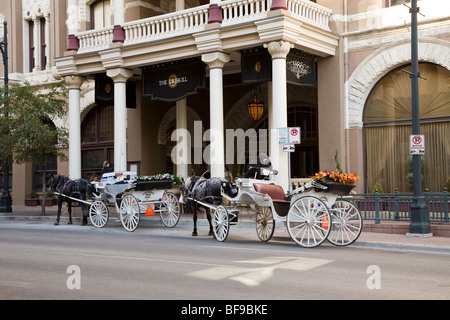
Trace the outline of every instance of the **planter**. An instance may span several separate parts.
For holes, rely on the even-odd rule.
[[[38,199],[32,199],[26,198],[25,201],[25,206],[36,206],[40,205],[40,200]]]
[[[40,199],[32,199],[26,198],[25,201],[25,206],[40,206],[42,202],[42,200]],[[57,199],[53,198],[51,199],[45,199],[45,206],[55,206],[57,203]]]
[[[322,179],[320,180],[314,180],[318,183],[323,185],[327,187],[327,189],[323,190],[325,189],[316,188],[316,192],[331,193],[341,195],[345,195],[350,194],[351,190],[356,186],[352,184],[345,184],[326,179]]]
[[[56,198],[52,198],[50,199],[45,199],[45,204],[46,208],[48,206],[55,206],[57,204],[57,200]]]
[[[173,180],[172,180],[166,179],[168,180],[136,180],[136,185],[135,190],[137,191],[158,190],[162,190],[171,189],[171,188],[173,184]]]

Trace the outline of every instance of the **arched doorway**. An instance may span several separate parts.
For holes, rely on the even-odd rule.
[[[369,192],[376,182],[380,182],[385,192],[394,192],[396,188],[401,192],[410,192],[411,188],[408,184],[406,177],[410,170],[408,165],[409,147],[409,136],[412,132],[411,125],[411,78],[403,70],[411,70],[408,64],[390,72],[376,83],[365,104],[363,119],[364,125],[364,138],[366,178],[366,188]],[[419,72],[428,80],[420,80],[419,88],[420,102],[421,133],[425,135],[426,147],[423,171],[423,186],[433,192],[439,192],[443,190],[446,180],[450,175],[450,114],[450,71],[438,65],[430,63],[420,63]]]
[[[103,161],[108,160],[113,168],[114,164],[114,106],[105,104],[106,105],[98,105],[91,109],[84,119],[81,126],[82,158],[82,177],[85,179],[92,180],[96,178],[100,178]]]

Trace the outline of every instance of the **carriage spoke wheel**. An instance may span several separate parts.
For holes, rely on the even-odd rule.
[[[327,239],[329,242],[337,246],[346,246],[351,244],[357,240],[362,230],[363,223],[361,215],[357,207],[351,202],[344,200],[337,200],[330,211],[331,211],[331,221],[332,221],[330,233]]]
[[[181,209],[179,201],[175,194],[169,192],[164,194],[161,204],[160,216],[163,223],[166,227],[171,228],[175,227],[179,223]]]
[[[265,242],[269,241],[272,237],[274,233],[275,225],[275,223],[272,212],[271,207],[261,207],[259,211],[256,214],[256,229],[258,237],[261,241]]]
[[[108,221],[109,217],[109,212],[108,208],[104,202],[98,200],[91,204],[89,211],[89,214],[90,220],[93,225],[98,228],[101,228],[105,226]]]
[[[289,234],[296,243],[301,246],[310,248],[318,246],[326,240],[330,231],[330,223],[331,219],[329,211],[325,203],[319,199],[311,196],[306,196],[296,200],[290,207],[287,218],[287,226]]]
[[[212,220],[213,231],[216,239],[221,242],[225,241],[228,235],[229,229],[229,217],[227,209],[224,206],[220,205],[215,209],[214,214]]]
[[[140,212],[138,200],[132,195],[128,194],[123,197],[121,202],[119,210],[119,217],[122,224],[125,229],[130,232],[135,231],[138,226],[140,218]]]

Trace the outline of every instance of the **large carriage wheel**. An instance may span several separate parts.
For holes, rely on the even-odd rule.
[[[331,210],[331,221],[332,221],[330,233],[327,239],[332,244],[339,246],[346,246],[351,244],[357,240],[362,230],[363,222],[360,212],[354,204],[345,200],[337,200]]]
[[[140,210],[138,201],[132,194],[126,194],[122,199],[120,205],[119,212],[119,217],[122,224],[125,229],[130,232],[135,231],[138,226],[140,219]]]
[[[220,205],[214,210],[214,214],[212,220],[213,231],[216,239],[221,242],[225,241],[228,235],[229,231],[229,217],[227,209],[224,206]]]
[[[104,202],[99,200],[95,200],[91,205],[89,210],[89,214],[90,220],[93,225],[98,228],[101,228],[105,226],[108,221],[109,217],[109,212],[108,208]]]
[[[287,217],[287,226],[289,234],[294,241],[301,246],[310,248],[318,246],[326,240],[329,234],[331,217],[328,209],[325,203],[316,197],[306,196],[298,199],[291,205]]]
[[[272,237],[274,233],[275,225],[275,223],[272,212],[271,207],[261,207],[259,211],[256,214],[256,228],[257,234],[260,240],[264,242],[265,242],[269,241]]]
[[[160,216],[163,223],[166,227],[171,228],[175,227],[178,223],[180,218],[180,214],[181,210],[179,201],[175,194],[171,193],[172,192],[168,192],[164,194],[161,204]]]

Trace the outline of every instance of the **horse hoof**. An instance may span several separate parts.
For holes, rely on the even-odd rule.
[[[73,224],[72,221],[70,221],[66,224],[72,225]]]
[[[214,234],[214,233],[210,231],[208,234],[208,236],[213,236]]]
[[[197,232],[195,230],[193,233],[192,231],[192,236],[198,236]]]
[[[59,225],[59,222],[55,222],[54,225],[57,226]]]

